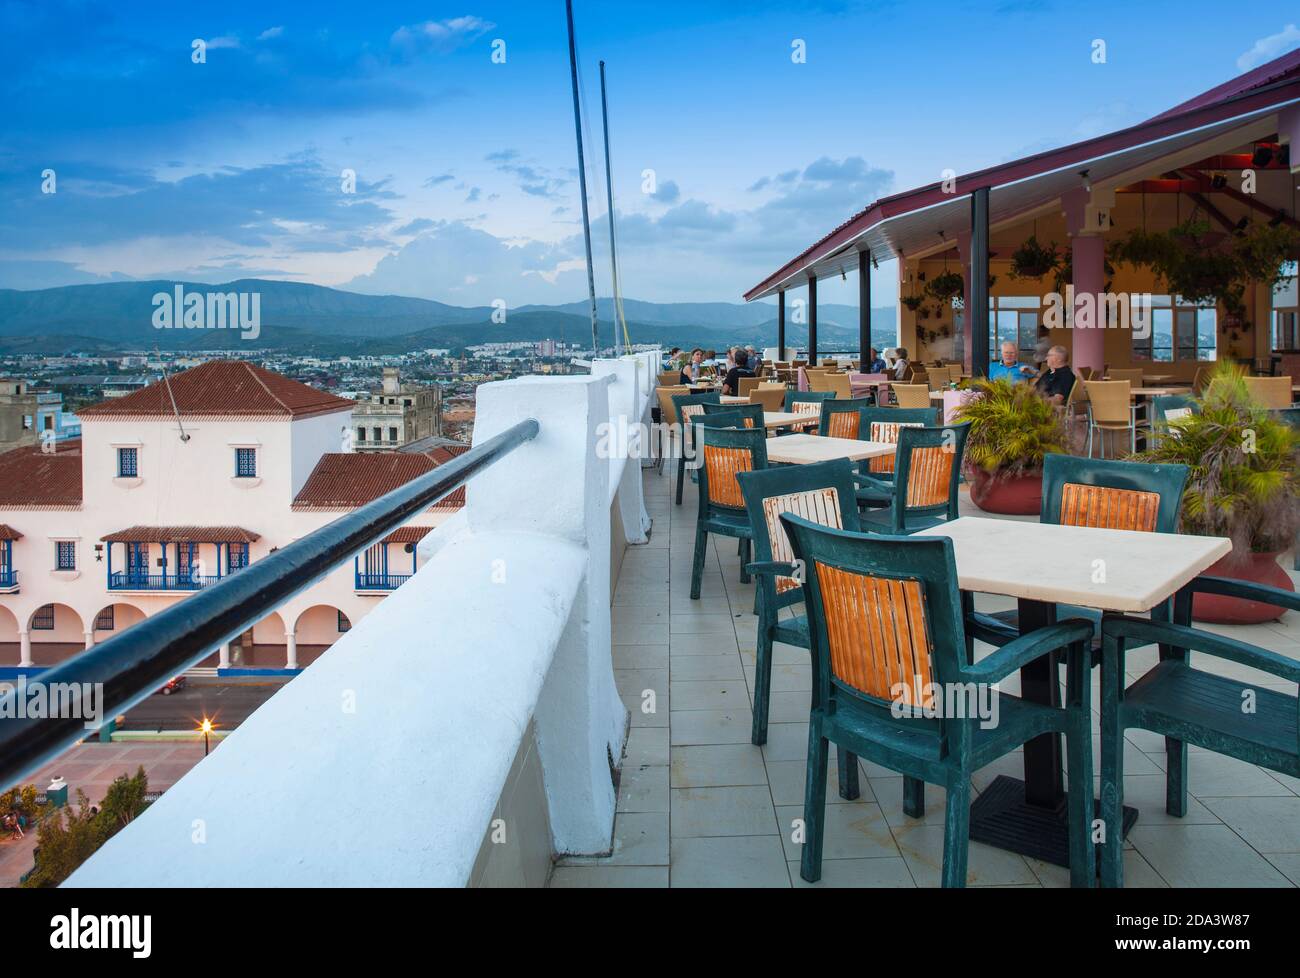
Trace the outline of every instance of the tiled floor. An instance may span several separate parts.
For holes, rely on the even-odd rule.
[[[791,823],[802,814],[810,672],[806,651],[778,644],[775,649],[769,741],[762,749],[749,744],[756,630],[752,585],[740,585],[735,542],[719,538],[711,547],[700,601],[688,598],[697,499],[689,482],[682,507],[672,506],[669,475],[646,470],[647,507],[655,525],[649,545],[628,549],[615,598],[613,655],[618,683],[632,716],[618,803],[614,853],[606,859],[563,859],[554,870],[552,886],[802,886]],[[1142,812],[1125,853],[1128,886],[1300,886],[1300,781],[1195,749],[1191,750],[1189,812],[1179,820],[1164,813],[1163,741],[1137,730],[1129,736],[1125,784],[1126,801]],[[866,762],[862,766],[861,799],[846,803],[836,795],[833,750],[822,886],[936,886],[942,857],[943,791],[927,785],[926,816],[914,821],[901,813],[902,778]],[[969,884],[984,886],[1066,886],[1069,873],[1061,868],[977,843],[969,851]],[[1300,660],[1300,615],[1291,613],[1281,623],[1225,630]],[[1018,753],[976,773],[972,783],[978,793],[999,773],[1019,774]],[[982,611],[1010,606],[1008,599],[980,596]],[[1138,670],[1147,665],[1137,653],[1130,660]],[[1228,674],[1245,674],[1241,667],[1225,664]],[[1014,677],[1004,688],[1016,693]]]

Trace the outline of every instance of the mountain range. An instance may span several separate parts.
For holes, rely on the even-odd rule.
[[[0,353],[107,353],[127,350],[282,349],[307,355],[392,354],[427,348],[459,349],[477,343],[551,340],[586,345],[590,342],[589,304],[582,301],[550,306],[531,305],[505,310],[505,322],[494,322],[492,306],[462,307],[419,298],[365,295],[310,284],[242,278],[222,285],[171,281],[115,282],[34,290],[0,289]],[[623,306],[632,342],[720,349],[732,344],[774,345],[777,309],[770,303],[658,303],[625,298]],[[155,295],[174,296],[177,285],[186,293],[256,293],[260,298],[260,331],[254,339],[234,329],[155,328]],[[819,347],[825,350],[857,348],[858,307],[825,303],[819,307]],[[892,341],[895,329],[894,307],[872,308],[872,333],[878,345]],[[614,343],[613,302],[604,298],[596,304],[602,345]],[[807,328],[787,321],[787,343],[806,343]]]

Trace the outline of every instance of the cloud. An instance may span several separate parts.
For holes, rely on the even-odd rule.
[[[239,39],[235,36],[228,35],[204,40],[207,50],[236,49],[241,46]]]
[[[474,16],[463,16],[439,21],[427,21],[421,24],[400,27],[391,37],[391,46],[404,57],[413,58],[432,51],[446,53],[471,43],[497,25]]]
[[[402,235],[412,235],[436,226],[436,222],[430,219],[422,218],[417,218],[402,226],[394,230],[393,234]]]
[[[381,259],[373,272],[356,278],[340,287],[369,294],[395,294],[426,297],[469,306],[489,305],[497,297],[514,306],[528,303],[564,301],[582,292],[586,269],[581,260],[580,239],[572,238],[557,244],[534,241],[512,243],[460,221],[443,221],[394,253]]]
[[[431,188],[455,179],[453,175],[448,173],[429,177],[423,182],[423,186],[427,188]]]
[[[655,192],[650,195],[653,199],[661,203],[670,204],[675,203],[680,197],[680,189],[677,183],[672,180],[666,180],[659,183]]]
[[[275,26],[265,30],[258,36],[257,40],[262,41],[277,38],[282,36],[284,32],[283,26]]]
[[[1264,64],[1284,54],[1300,45],[1300,29],[1292,23],[1286,25],[1280,32],[1257,40],[1251,48],[1238,57],[1236,64],[1239,71],[1247,71]]]
[[[469,191],[465,199],[466,203],[476,202],[480,199],[481,191],[479,187],[472,187]]]
[[[563,189],[571,182],[570,178],[557,176],[551,171],[527,163],[515,162],[521,159],[520,153],[513,149],[504,149],[488,154],[483,159],[496,164],[496,169],[515,177],[520,190],[531,196],[553,199],[561,198]]]

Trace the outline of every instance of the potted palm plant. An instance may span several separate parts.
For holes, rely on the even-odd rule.
[[[1052,405],[1029,384],[998,380],[972,380],[967,388],[975,394],[954,412],[954,420],[971,422],[965,456],[966,473],[971,483],[971,500],[986,512],[1016,515],[1037,515],[1041,509],[1043,459],[1046,454],[1068,452],[1069,438],[1061,416]]]
[[[1228,363],[1220,364],[1199,403],[1199,412],[1171,423],[1170,434],[1152,448],[1133,457],[1142,461],[1183,463],[1191,469],[1181,516],[1181,532],[1226,537],[1233,541],[1233,551],[1207,570],[1207,574],[1272,585],[1287,590],[1295,590],[1289,576],[1276,560],[1279,554],[1290,546],[1300,525],[1300,479],[1295,461],[1300,439],[1293,428],[1251,399],[1239,369]],[[1197,594],[1192,612],[1197,621],[1230,624],[1253,624],[1278,618],[1285,610],[1265,603],[1215,595]]]

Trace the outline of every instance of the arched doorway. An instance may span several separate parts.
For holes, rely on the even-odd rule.
[[[316,605],[305,610],[296,619],[294,630],[297,649],[297,659],[299,667],[305,667],[315,660],[352,627],[351,619],[341,610],[331,605]]]
[[[27,626],[33,666],[48,667],[64,661],[83,651],[86,646],[86,630],[81,617],[73,608],[63,604],[53,603],[38,607],[28,616]]]

